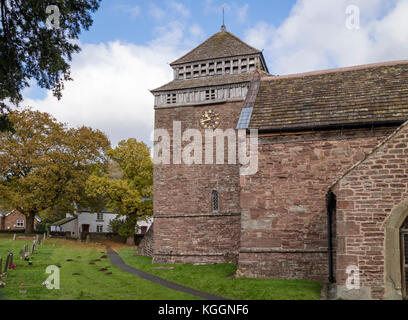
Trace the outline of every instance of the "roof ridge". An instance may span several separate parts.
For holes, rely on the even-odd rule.
[[[206,40],[196,47],[192,49],[184,55],[181,57],[177,59],[171,63],[170,62],[170,66],[177,64],[177,61],[181,60],[187,56],[200,48],[211,39],[215,37],[217,34],[221,33],[221,31],[216,33]]]
[[[227,33],[240,42],[244,45],[256,51],[258,51],[258,53],[261,53],[262,51],[248,44],[232,33],[228,31],[223,31]]]
[[[179,62],[188,56],[197,51],[204,46],[209,42],[219,35],[222,34],[226,34],[230,36],[235,40],[239,42],[240,44],[245,46],[249,49],[256,51],[256,53],[262,53],[262,51],[253,47],[249,45],[232,33],[228,31],[219,31],[213,35],[196,47],[191,50],[181,57],[170,63],[170,67],[179,64],[183,64],[183,62]],[[198,61],[190,61],[192,62],[196,62],[201,60],[196,60]]]
[[[280,76],[272,75],[263,77],[261,81],[268,81],[284,79],[288,79],[305,77],[318,75],[332,73],[336,73],[354,71],[362,70],[380,67],[387,66],[406,64],[408,64],[408,60],[394,60],[396,61],[391,61],[376,63],[359,65],[347,67],[334,68],[330,69],[326,69],[308,72],[291,74]]]
[[[403,129],[408,126],[408,121],[406,121],[393,132],[366,154],[365,155],[364,159],[361,160],[356,163],[335,180],[335,182],[331,185],[329,189],[331,190],[335,187],[336,187],[338,183],[346,177],[346,176],[357,168],[372,156],[391,140]]]

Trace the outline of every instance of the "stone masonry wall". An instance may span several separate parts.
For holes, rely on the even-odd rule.
[[[242,209],[241,226],[241,246],[239,258],[239,269],[243,276],[252,277],[293,278],[307,279],[327,282],[328,276],[327,247],[327,225],[325,196],[330,186],[340,174],[365,157],[365,153],[372,149],[391,132],[393,128],[367,129],[280,135],[260,136],[259,172],[255,175],[241,178],[241,205]]]
[[[226,164],[222,165],[185,165],[156,165],[154,169],[154,216],[155,220],[154,243],[154,262],[167,263],[221,262],[236,260],[238,254],[240,226],[240,205],[239,164],[227,165],[228,153],[225,152]],[[166,129],[173,137],[173,121],[182,121],[182,133],[187,129],[197,129],[204,133],[199,124],[201,116],[205,110],[213,110],[219,113],[221,122],[219,129],[235,129],[238,121],[242,106],[242,102],[217,104],[195,107],[184,107],[164,109],[156,109],[155,124],[155,129]],[[213,212],[211,198],[213,189],[219,192],[219,212]],[[225,150],[227,145],[225,140]]]
[[[135,254],[145,256],[153,257],[153,251],[154,231],[154,225],[152,224],[148,231],[143,237],[140,243],[139,244]]]
[[[345,176],[336,186],[333,190],[337,196],[337,236],[338,240],[337,255],[337,270],[336,274],[338,288],[345,287],[347,277],[346,270],[348,266],[358,266],[360,270],[360,284],[362,288],[359,294],[359,298],[370,299],[384,299],[386,277],[384,273],[385,263],[385,253],[384,248],[385,236],[384,223],[394,208],[408,197],[408,127],[404,127],[401,131]]]

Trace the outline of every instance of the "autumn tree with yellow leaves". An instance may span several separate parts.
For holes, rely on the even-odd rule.
[[[85,196],[85,189],[88,178],[96,167],[106,162],[105,153],[110,148],[110,142],[103,132],[86,127],[69,128],[64,124],[59,122],[49,114],[29,109],[10,113],[9,118],[13,125],[13,132],[0,132],[0,206],[7,209],[16,209],[26,216],[26,233],[34,233],[34,216],[45,211],[52,212],[57,209],[69,213],[74,213],[77,207],[89,207],[90,198]]]
[[[108,170],[102,171],[103,165],[91,175],[88,181],[86,189],[87,195],[94,198],[101,197],[105,199],[107,208],[121,217],[126,217],[126,223],[120,227],[119,234],[128,238],[128,244],[134,244],[134,239],[135,229],[138,221],[147,219],[152,216],[153,212],[152,198],[153,194],[153,164],[148,146],[144,142],[139,142],[135,139],[131,139],[119,142],[118,146],[114,149],[108,150],[107,155],[111,161]]]

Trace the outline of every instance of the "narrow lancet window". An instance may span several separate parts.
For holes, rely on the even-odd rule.
[[[219,196],[217,191],[213,191],[212,194],[212,208],[213,212],[218,212],[219,210]]]

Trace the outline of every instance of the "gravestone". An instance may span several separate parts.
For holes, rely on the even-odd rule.
[[[17,240],[16,239],[16,234],[14,234],[13,237],[13,241]]]
[[[7,273],[8,270],[12,268],[11,267],[13,263],[13,252],[10,252],[7,257],[5,266],[4,271],[4,273]]]
[[[90,243],[90,234],[87,234],[86,237],[86,243]]]
[[[34,240],[31,247],[31,254],[34,254],[36,243],[35,245],[35,240]]]
[[[2,263],[3,261],[1,257],[0,258],[0,274],[2,273],[1,269],[2,271]]]
[[[44,240],[46,240],[46,233],[44,233]]]
[[[36,244],[41,245],[41,238],[38,234],[36,237]]]

